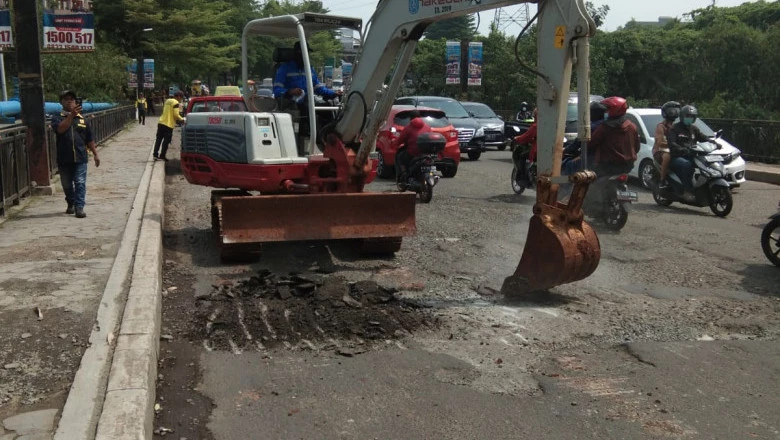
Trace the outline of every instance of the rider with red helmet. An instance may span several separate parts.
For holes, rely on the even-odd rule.
[[[628,107],[627,102],[623,97],[614,96],[603,99],[601,103],[606,109],[606,120],[593,132],[591,142],[587,145],[593,155],[593,170],[599,175],[613,175],[627,173],[632,169],[639,150],[639,138],[636,126],[627,118],[626,113]]]

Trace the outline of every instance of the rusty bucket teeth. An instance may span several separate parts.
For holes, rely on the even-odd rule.
[[[557,201],[557,185],[553,185],[548,177],[540,177],[537,186],[537,202],[534,206],[534,214],[531,218],[524,250],[517,268],[514,274],[506,278],[502,287],[502,294],[507,297],[521,297],[532,292],[543,291],[559,285],[581,280],[592,274],[596,269],[600,260],[600,243],[593,229],[584,221],[581,208],[588,186],[596,178],[592,172],[586,171],[571,176],[570,181],[575,185],[567,205]]]

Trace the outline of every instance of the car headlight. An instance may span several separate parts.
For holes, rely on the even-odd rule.
[[[482,137],[486,134],[484,134],[484,129],[481,127],[477,129],[474,136],[477,137]]]

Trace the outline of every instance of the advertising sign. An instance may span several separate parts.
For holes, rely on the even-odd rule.
[[[92,2],[88,0],[44,0],[43,25],[43,48],[63,52],[91,51],[95,49],[94,15],[90,10]]]
[[[333,78],[333,73],[334,69],[332,65],[328,65],[324,66],[324,78],[327,79]]]
[[[347,77],[351,76],[352,72],[352,63],[343,62],[342,65],[342,75],[343,77]]]
[[[154,89],[154,59],[144,59],[144,89]]]
[[[128,88],[135,88],[138,86],[137,69],[138,65],[137,64],[137,59],[132,59],[130,63],[127,65],[128,81]]]
[[[446,41],[446,57],[445,61],[446,67],[446,84],[460,84],[460,42],[456,41]]]
[[[483,51],[482,42],[470,42],[468,50],[469,65],[468,72],[468,86],[481,86],[482,82]]]
[[[144,59],[144,83],[143,85],[145,89],[152,89],[155,87],[154,82],[154,59]],[[137,59],[132,59],[130,63],[127,65],[128,81],[128,88],[138,88],[138,76],[137,78],[138,66]]]
[[[11,28],[11,18],[7,0],[0,0],[0,50],[8,49],[13,47],[13,38]]]

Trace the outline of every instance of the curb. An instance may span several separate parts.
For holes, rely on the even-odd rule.
[[[105,399],[94,439],[100,440],[151,439],[153,435],[155,389],[161,325],[162,247],[163,203],[165,180],[165,162],[153,162],[153,169],[138,242],[127,301],[116,345],[105,395]]]
[[[780,174],[774,172],[755,170],[746,169],[745,178],[750,181],[754,181],[773,184],[780,185]]]
[[[127,292],[127,282],[132,273],[131,269],[143,222],[144,206],[148,199],[149,182],[152,176],[153,165],[151,161],[146,167],[140,181],[113,265],[103,292],[96,317],[96,323],[89,337],[89,346],[84,353],[70,389],[53,440],[87,439],[94,437],[97,423],[101,413],[106,384],[111,366],[112,356],[114,350],[113,341],[120,325]]]

